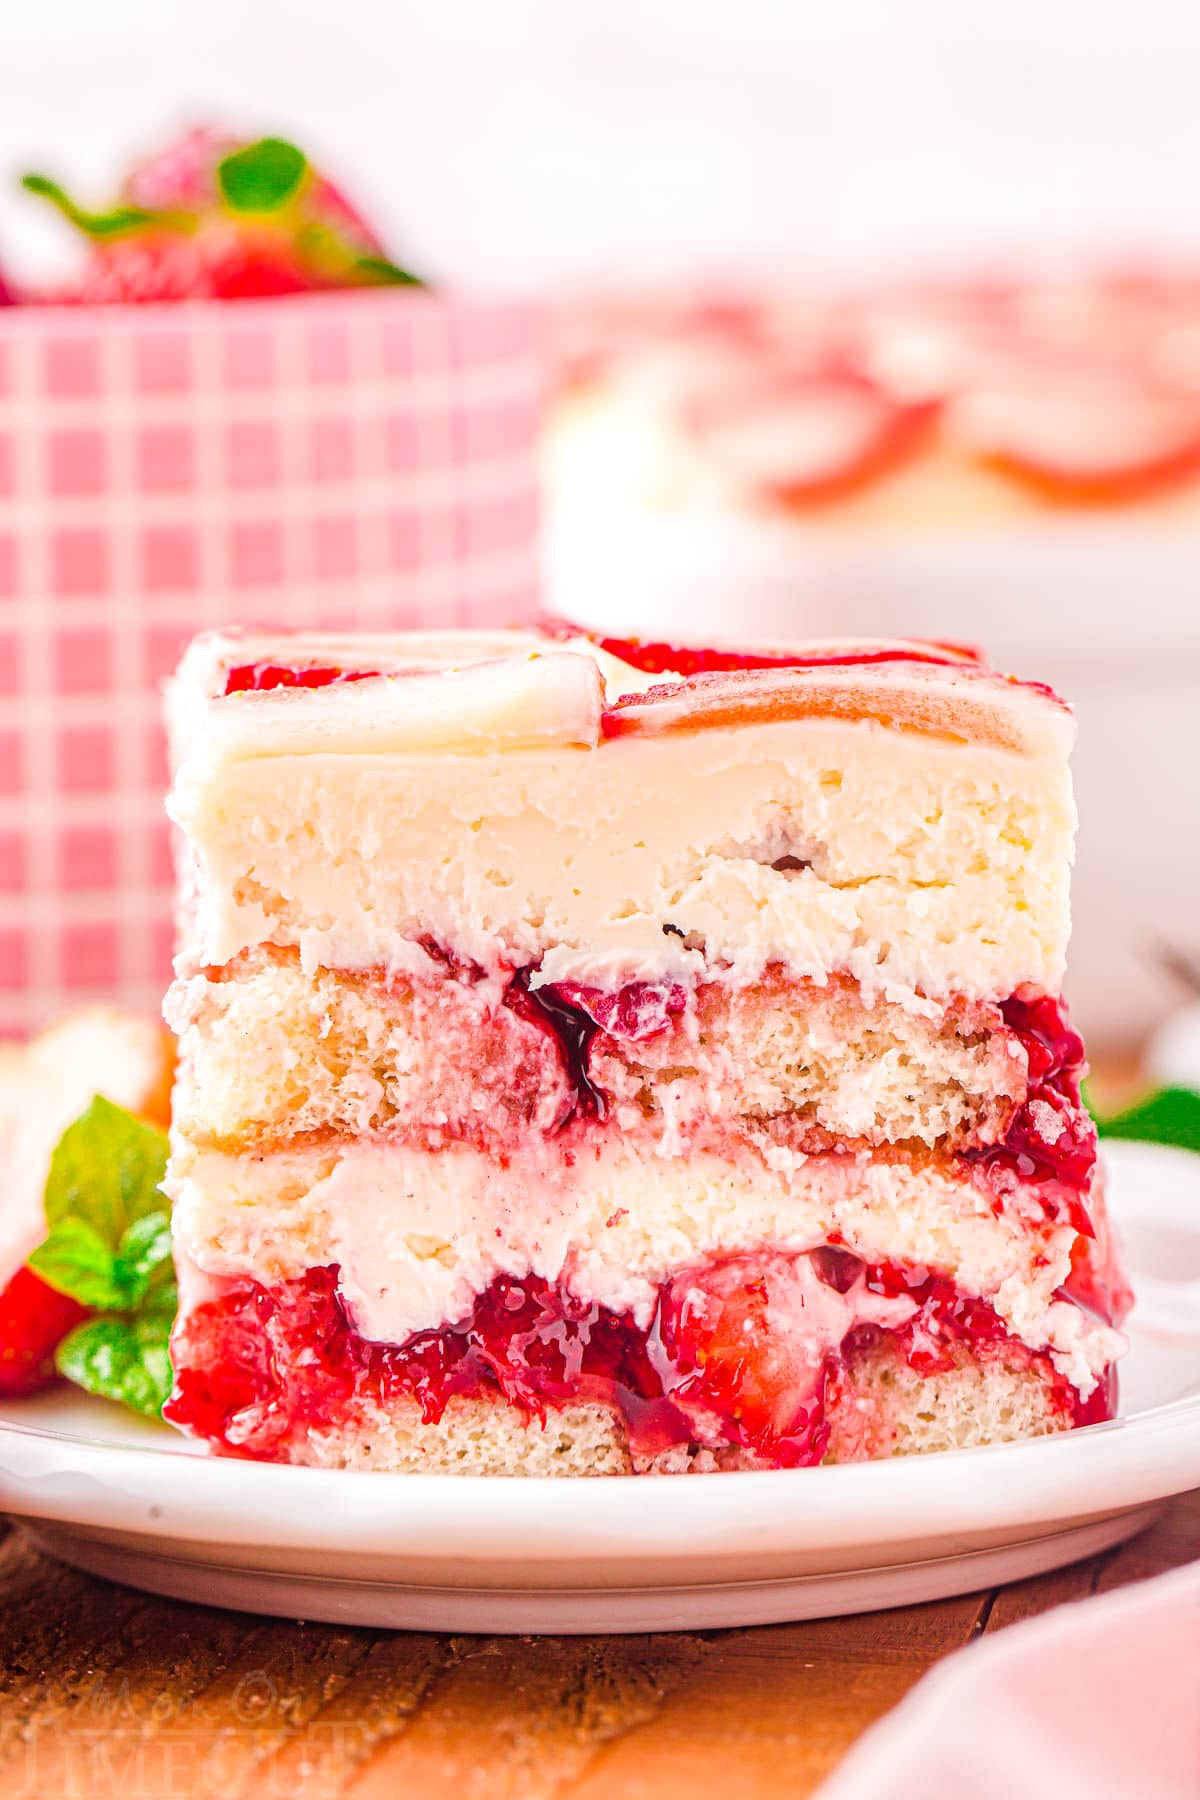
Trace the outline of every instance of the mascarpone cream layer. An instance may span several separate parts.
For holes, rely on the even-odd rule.
[[[411,941],[424,936],[483,966],[540,964],[541,979],[602,983],[727,969],[736,981],[756,980],[770,963],[818,980],[840,970],[889,998],[958,993],[974,999],[1007,995],[1024,982],[1058,990],[1069,928],[1068,881],[1075,818],[1065,757],[1056,751],[1038,756],[889,729],[871,721],[809,718],[613,740],[591,750],[557,746],[474,754],[331,750],[258,756],[245,743],[199,742],[180,763],[170,808],[192,847],[181,971],[222,963],[259,942],[298,946],[305,966],[399,969],[411,963]]]
[[[1014,1335],[1033,1349],[1051,1349],[1058,1369],[1086,1395],[1123,1341],[1053,1296],[1068,1274],[1075,1232],[993,1215],[985,1195],[968,1181],[860,1157],[779,1156],[777,1168],[698,1151],[686,1160],[643,1159],[629,1142],[579,1145],[569,1158],[552,1151],[515,1158],[506,1166],[464,1145],[432,1155],[403,1146],[371,1143],[243,1157],[176,1144],[167,1185],[175,1206],[174,1229],[180,1254],[211,1276],[248,1276],[267,1284],[297,1276],[310,1267],[340,1264],[342,1291],[357,1330],[374,1341],[393,1342],[464,1316],[477,1293],[500,1273],[565,1281],[578,1297],[651,1322],[658,1288],[673,1272],[705,1257],[764,1244],[804,1252],[832,1239],[871,1263],[893,1261],[943,1270],[965,1291],[988,1298]]]

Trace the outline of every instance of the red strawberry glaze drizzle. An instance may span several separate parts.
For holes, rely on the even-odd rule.
[[[575,1091],[575,1105],[563,1116],[562,1125],[577,1114],[600,1121],[607,1119],[609,1101],[606,1092],[592,1081],[589,1071],[590,1045],[598,1027],[588,1014],[572,1003],[566,990],[547,986],[535,989],[530,986],[528,971],[522,970],[514,976],[505,996],[505,1004],[522,1018],[549,1034],[558,1045],[564,1067]]]
[[[912,1368],[924,1374],[952,1368],[958,1348],[995,1352],[1039,1370],[1076,1426],[1112,1416],[1116,1389],[1110,1372],[1085,1403],[1043,1356],[1015,1343],[987,1303],[962,1296],[947,1279],[925,1270],[866,1270],[867,1286],[876,1294],[909,1298],[917,1305],[911,1322],[895,1330],[860,1325],[805,1373],[802,1404],[790,1402],[786,1346],[747,1325],[766,1323],[752,1258],[733,1257],[690,1271],[663,1287],[651,1327],[602,1307],[585,1304],[539,1278],[499,1276],[478,1296],[469,1315],[454,1325],[423,1331],[398,1346],[367,1342],[354,1330],[339,1295],[337,1268],[320,1268],[272,1289],[241,1279],[182,1318],[172,1344],[177,1386],[165,1412],[170,1421],[234,1454],[271,1459],[298,1433],[334,1427],[363,1403],[417,1402],[426,1421],[435,1423],[455,1396],[504,1399],[528,1417],[544,1417],[546,1407],[588,1401],[611,1406],[623,1417],[633,1451],[644,1457],[697,1441],[697,1416],[726,1443],[774,1466],[808,1466],[821,1460],[830,1439],[824,1403],[827,1384],[860,1352],[888,1339]],[[814,1253],[820,1278],[843,1293],[864,1270],[856,1258],[832,1248]],[[691,1306],[697,1282],[721,1299],[715,1342],[711,1312]]]
[[[687,990],[680,984],[637,980],[613,991],[567,982],[532,987],[527,970],[516,973],[505,996],[505,1004],[525,1019],[551,1034],[558,1044],[563,1063],[576,1092],[576,1104],[560,1123],[578,1115],[602,1121],[608,1117],[609,1096],[590,1075],[590,1049],[597,1032],[609,1032],[629,1041],[640,1042],[666,1028],[671,1017],[687,1005]]]
[[[950,665],[961,663],[979,665],[981,653],[973,647],[931,640],[914,640],[886,645],[830,646],[825,650],[739,650],[731,647],[685,646],[671,643],[600,635],[561,619],[543,619],[540,627],[548,636],[562,640],[583,637],[607,653],[644,673],[673,674],[686,678],[702,673],[747,670],[871,665],[898,661]]]
[[[781,668],[858,666],[899,661],[945,665],[980,665],[980,653],[971,647],[933,641],[861,647],[831,646],[826,650],[784,652],[742,651],[597,636],[564,621],[546,620],[541,628],[549,642],[582,637],[643,672],[678,674],[685,678],[708,672]],[[333,666],[298,667],[268,663],[236,665],[227,672],[223,695],[287,688],[315,689],[375,677],[384,672],[376,670],[347,670]]]
[[[1001,1003],[1000,1010],[1007,1027],[1017,1036],[1028,1057],[1028,1094],[1000,1144],[965,1152],[966,1159],[984,1170],[998,1193],[1018,1183],[1038,1183],[1047,1202],[1058,1205],[1074,1228],[1089,1237],[1094,1229],[1085,1204],[1097,1157],[1097,1130],[1081,1099],[1079,1082],[1087,1069],[1082,1039],[1070,1024],[1065,1002],[1055,997],[1022,990]]]

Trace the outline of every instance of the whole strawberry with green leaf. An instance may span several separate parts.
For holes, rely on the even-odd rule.
[[[388,258],[375,232],[338,190],[293,143],[271,136],[247,143],[211,130],[196,130],[132,169],[114,206],[95,212],[79,206],[58,183],[39,173],[24,176],[25,189],[51,202],[88,242],[90,255],[80,278],[44,299],[82,304],[143,302],[200,298],[240,299],[361,286],[414,285],[418,279]]]

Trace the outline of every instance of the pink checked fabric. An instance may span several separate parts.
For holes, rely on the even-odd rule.
[[[162,803],[166,774],[159,714],[159,686],[196,630],[229,623],[372,628],[522,621],[536,609],[535,445],[542,385],[540,317],[524,304],[457,300],[395,290],[247,302],[85,310],[17,308],[0,313],[0,1034],[28,1030],[79,998],[112,998],[156,1008],[169,972],[171,873]]]

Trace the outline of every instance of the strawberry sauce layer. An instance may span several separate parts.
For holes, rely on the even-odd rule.
[[[965,1152],[969,1161],[983,1168],[999,1193],[1026,1181],[1038,1183],[1059,1203],[1064,1215],[1078,1231],[1090,1235],[1092,1227],[1084,1201],[1097,1159],[1096,1125],[1081,1100],[1080,1082],[1087,1069],[1083,1040],[1070,1024],[1065,1001],[1050,996],[1016,994],[1002,1003],[1000,1009],[1007,1027],[1017,1036],[1028,1057],[1028,1093],[1000,1145]]]
[[[1011,996],[998,1007],[1005,1027],[1018,1039],[1028,1059],[1028,1091],[1000,1143],[962,1153],[1001,1199],[1020,1185],[1037,1184],[1042,1205],[1087,1235],[1093,1230],[1085,1202],[1097,1156],[1096,1126],[1081,1101],[1079,1082],[1087,1070],[1082,1039],[1070,1024],[1065,1001],[1051,996],[1030,993]],[[618,990],[604,990],[567,982],[533,989],[521,976],[519,1005],[527,1017],[536,1017],[558,1038],[565,1066],[576,1087],[578,1113],[601,1121],[608,1115],[608,1097],[590,1076],[590,1049],[599,1032],[625,1043],[638,1044],[661,1032],[688,1006],[688,990],[678,982],[633,982]]]
[[[638,1064],[648,1043],[676,1031],[681,1064],[686,1062],[688,1029],[705,1030],[704,995],[720,989],[719,982],[693,987],[672,979],[632,981],[614,989],[568,981],[534,986],[531,968],[509,973],[501,1004],[479,998],[484,971],[427,937],[418,941],[436,970],[418,986],[438,1072],[434,1105],[425,1089],[406,1114],[380,1128],[433,1146],[462,1141],[503,1159],[535,1139],[562,1138],[566,1155],[577,1132],[616,1128],[613,1095],[606,1086],[615,1060]],[[1038,1205],[1043,1219],[1092,1234],[1087,1202],[1097,1155],[1095,1126],[1081,1100],[1079,1082],[1086,1069],[1083,1045],[1060,999],[1025,990],[994,1006],[981,1006],[969,1029],[1011,1036],[1022,1048],[1027,1066],[1027,1088],[999,1142],[966,1149],[903,1143],[874,1148],[877,1155],[934,1162],[949,1173],[973,1174],[997,1207]],[[739,1114],[735,1081],[728,1082],[724,1112],[700,1115],[695,1131],[735,1155],[771,1136],[808,1156],[837,1155],[872,1147],[864,1140],[833,1137],[800,1114]],[[365,983],[375,1005],[393,1005],[395,982],[383,969],[346,978]],[[210,982],[219,983],[236,974],[236,964],[205,971]],[[773,972],[771,994],[786,997],[792,986]],[[804,984],[796,984],[796,1006],[806,1005]],[[667,924],[663,931],[684,936],[682,928]]]
[[[304,1431],[338,1427],[362,1405],[416,1402],[432,1424],[455,1396],[506,1401],[528,1417],[544,1417],[546,1407],[593,1401],[613,1408],[624,1422],[633,1454],[647,1459],[676,1446],[734,1448],[771,1467],[809,1466],[822,1460],[830,1439],[825,1397],[831,1380],[852,1380],[855,1356],[890,1340],[898,1360],[924,1375],[952,1369],[964,1352],[1035,1370],[1049,1384],[1066,1421],[1077,1426],[1113,1416],[1116,1385],[1110,1373],[1085,1403],[1042,1356],[1013,1341],[986,1302],[961,1296],[947,1279],[924,1269],[866,1268],[857,1258],[832,1246],[803,1256],[768,1251],[732,1256],[682,1272],[663,1286],[650,1327],[533,1278],[499,1277],[477,1298],[467,1318],[393,1346],[368,1342],[355,1331],[339,1295],[337,1268],[319,1268],[274,1289],[239,1280],[183,1317],[172,1344],[177,1383],[165,1415],[176,1424],[232,1453],[271,1459]],[[812,1321],[819,1316],[850,1319],[850,1328],[828,1343]],[[897,1324],[854,1323],[864,1312]]]

